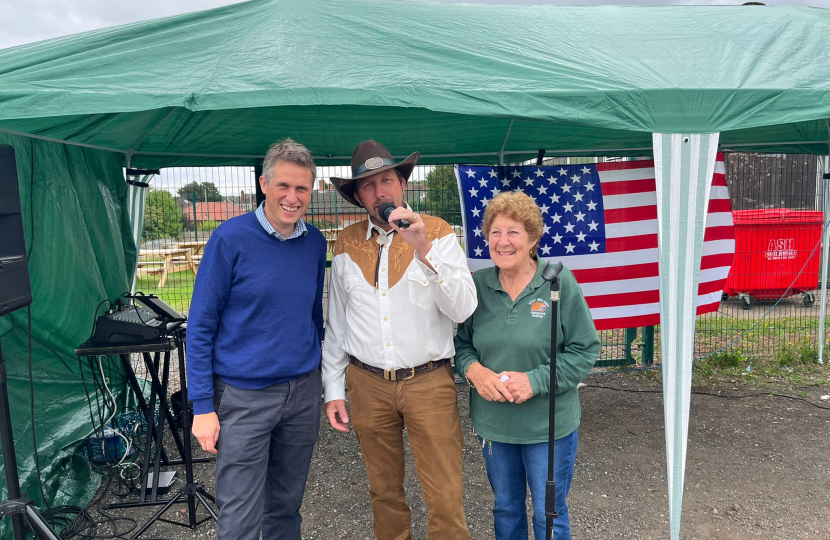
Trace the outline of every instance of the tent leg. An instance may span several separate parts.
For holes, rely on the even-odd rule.
[[[653,139],[657,197],[661,327],[662,339],[664,410],[671,540],[679,540],[688,430],[696,311],[705,222],[716,158],[719,134],[669,134],[653,133]]]
[[[823,364],[823,353],[826,336],[825,334],[826,306],[828,267],[828,257],[830,257],[830,238],[828,234],[830,222],[830,159],[826,155],[823,159],[824,165],[824,173],[822,183],[823,206],[822,209],[824,213],[824,227],[822,237],[821,291],[819,330],[817,339],[818,359],[819,364]]]

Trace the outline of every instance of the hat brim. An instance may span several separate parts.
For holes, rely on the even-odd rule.
[[[392,169],[397,169],[407,182],[419,158],[419,152],[414,152],[404,160],[397,164],[384,166],[374,169],[368,170],[355,177],[349,178],[343,178],[331,177],[330,180],[339,194],[354,206],[363,207],[354,197],[354,192],[357,180],[371,176]]]

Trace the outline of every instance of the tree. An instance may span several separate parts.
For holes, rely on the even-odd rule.
[[[146,240],[153,240],[163,238],[180,238],[183,230],[183,219],[182,212],[169,192],[161,189],[152,189],[147,193],[142,238]]]
[[[425,209],[431,214],[443,219],[452,225],[462,225],[460,203],[457,182],[453,166],[436,166],[426,177],[427,190]]]
[[[194,193],[196,202],[222,202],[225,198],[220,192],[214,183],[210,182],[204,182],[200,183],[195,181],[187,184],[178,190],[179,196],[187,202],[192,202]]]

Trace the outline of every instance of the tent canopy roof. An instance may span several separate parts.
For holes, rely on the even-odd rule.
[[[89,32],[0,51],[0,130],[112,149],[127,154],[131,165],[153,167],[194,164],[237,164],[258,162],[271,142],[288,135],[307,145],[323,164],[347,163],[355,143],[371,137],[385,142],[396,156],[419,150],[428,162],[494,162],[502,149],[509,161],[526,158],[540,148],[574,155],[588,153],[628,155],[650,153],[651,132],[721,132],[722,147],[827,154],[830,111],[830,9],[759,6],[584,7],[453,4],[371,0],[255,0],[216,9]]]

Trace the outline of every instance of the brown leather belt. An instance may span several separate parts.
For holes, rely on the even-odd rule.
[[[450,359],[448,358],[428,362],[424,364],[411,368],[405,368],[394,370],[386,370],[369,365],[362,362],[352,355],[349,355],[349,360],[351,364],[383,379],[391,381],[411,379],[416,376],[422,374],[432,371],[450,363]]]

